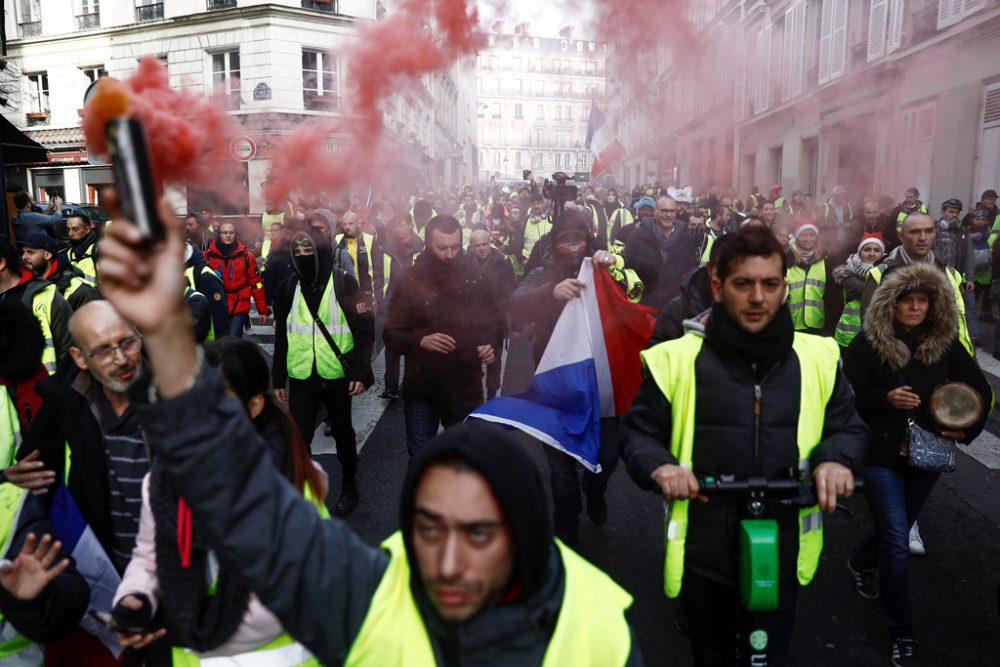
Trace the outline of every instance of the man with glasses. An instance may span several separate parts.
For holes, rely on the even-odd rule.
[[[660,309],[678,294],[682,278],[697,265],[699,250],[703,240],[704,228],[692,228],[677,220],[678,204],[673,198],[663,194],[657,201],[653,220],[643,220],[629,237],[623,255],[627,265],[636,270],[645,287],[641,304]]]
[[[141,481],[150,468],[145,438],[127,392],[143,370],[142,342],[138,333],[108,301],[99,300],[86,303],[70,319],[70,329],[74,344],[69,350],[75,366],[62,375],[43,381],[37,389],[44,403],[22,445],[21,453],[40,450],[42,461],[56,472],[56,479],[66,479],[65,461],[70,460],[67,488],[116,570],[122,574],[130,559],[138,530],[141,504]]]

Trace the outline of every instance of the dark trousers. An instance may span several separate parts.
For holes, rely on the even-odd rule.
[[[348,381],[345,379],[325,381],[320,391],[316,385],[309,381],[289,379],[289,412],[300,431],[307,446],[311,446],[316,426],[317,413],[320,403],[326,408],[328,420],[337,446],[337,456],[342,468],[344,483],[354,483],[358,460],[356,444],[356,437],[351,418],[351,408],[352,398],[348,392]]]
[[[392,393],[398,393],[399,389],[400,374],[400,370],[402,355],[395,353],[385,346],[385,362],[384,383],[385,391]]]
[[[404,404],[404,413],[407,451],[411,457],[417,454],[432,439],[437,435],[440,426],[446,428],[463,422],[470,412],[478,406],[474,403],[455,405],[426,401],[405,399]]]
[[[588,499],[603,495],[607,487],[610,478],[616,468],[618,460],[619,420],[615,418],[601,419],[601,438],[598,461],[601,466],[601,472],[596,474],[587,470],[570,456],[548,445],[543,446],[549,467],[554,510],[554,526],[555,534],[560,537],[572,536],[577,532],[579,516],[582,511],[580,470],[583,471],[582,488]]]
[[[486,365],[486,401],[496,397],[501,387],[501,376],[502,364],[501,359],[498,355],[494,363]],[[502,345],[500,349],[502,350]]]
[[[893,637],[914,637],[914,633],[908,577],[909,547],[909,531],[912,524],[916,521],[940,474],[924,471],[911,467],[896,469],[868,465],[864,472],[865,489],[864,494],[874,520],[874,530],[855,549],[851,557],[853,566],[857,568],[873,568],[877,566],[879,570],[879,598],[887,626]]]
[[[794,575],[782,578],[779,582],[778,610],[768,612],[749,612],[743,609],[737,587],[724,585],[688,572],[683,576],[681,600],[687,614],[690,628],[690,637],[695,667],[727,667],[738,664],[756,667],[776,667],[784,664],[792,635],[798,586]],[[761,630],[766,634],[766,643],[760,650],[751,647],[751,636],[759,640]]]
[[[249,318],[249,313],[242,313],[238,314],[229,314],[229,328],[228,335],[240,338],[243,336],[245,325]]]

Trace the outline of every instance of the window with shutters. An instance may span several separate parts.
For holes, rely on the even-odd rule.
[[[986,0],[939,0],[937,28],[940,30],[955,24],[974,13],[982,9],[988,4]]]
[[[886,54],[891,54],[900,48],[903,39],[904,23],[904,0],[888,0],[888,5],[889,9],[888,14],[886,42]]]
[[[978,154],[976,195],[988,189],[995,189],[1000,181],[1000,81],[985,87],[983,93],[983,119]]]
[[[735,53],[737,57],[734,63],[734,83],[733,92],[735,119],[737,122],[746,120],[748,107],[746,91],[747,65],[747,59],[745,55],[744,37],[745,31],[742,25],[737,28],[737,36]],[[669,98],[674,104],[676,97],[671,94]]]
[[[785,13],[782,58],[782,81],[781,85],[782,102],[802,93],[804,76],[806,36],[806,11],[807,3],[803,0],[799,0],[791,4]]]
[[[755,61],[757,62],[757,75],[755,79],[755,113],[760,113],[768,109],[770,100],[771,40],[773,26],[769,25],[757,33]]]
[[[898,161],[900,181],[896,184],[901,191],[904,187],[915,186],[922,193],[924,201],[929,201],[932,195],[930,191],[935,121],[935,102],[930,102],[925,104],[904,110],[901,124],[900,153]]]
[[[841,77],[845,73],[847,64],[848,30],[848,18],[849,0],[823,0],[821,20],[818,83],[823,84]]]
[[[888,19],[888,0],[872,0],[869,18],[869,31],[867,47],[867,63],[884,57],[886,51],[886,38]]]

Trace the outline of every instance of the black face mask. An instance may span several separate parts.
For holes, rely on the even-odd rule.
[[[647,223],[651,224],[655,222],[655,216],[643,216],[640,220],[640,222]]]

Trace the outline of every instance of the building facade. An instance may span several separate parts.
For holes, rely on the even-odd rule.
[[[128,77],[141,57],[154,54],[167,66],[172,87],[210,94],[221,91],[230,114],[236,118],[237,142],[248,137],[255,146],[219,168],[241,170],[246,193],[234,213],[263,211],[262,189],[268,174],[275,145],[301,122],[319,116],[350,114],[349,94],[345,89],[346,59],[343,54],[355,36],[359,24],[384,18],[388,9],[378,0],[116,0],[16,0],[6,14],[8,46],[5,68],[0,73],[0,100],[5,117],[51,151],[48,164],[7,166],[9,180],[21,184],[43,202],[53,190],[71,202],[97,202],[99,186],[111,181],[110,168],[88,160],[78,119],[88,87],[100,76]],[[464,110],[459,106],[459,94],[454,92],[448,120],[439,125],[429,79],[406,85],[383,109],[388,130],[386,140],[398,155],[392,176],[420,181],[455,175],[455,181],[473,177],[476,154],[473,126],[472,77],[461,78]],[[197,208],[207,196],[190,183],[188,189],[173,193],[176,205]],[[323,147],[336,152],[346,147],[345,137],[329,136]],[[447,153],[435,153],[440,145],[448,145]]]
[[[795,188],[825,198],[837,184],[846,186],[852,198],[886,195],[898,200],[906,187],[917,186],[924,201],[936,206],[952,196],[972,205],[983,190],[1000,186],[1000,2],[993,0],[785,0],[774,2],[718,0],[698,3],[692,20],[706,51],[695,63],[673,63],[666,52],[650,52],[637,67],[615,58],[614,48],[609,48],[609,80],[623,81],[611,91],[613,116],[628,154],[616,168],[616,178],[632,187],[644,183],[691,185],[698,189],[735,187],[742,193],[780,183],[788,195]]]
[[[479,181],[484,182],[521,181],[523,170],[532,170],[535,176],[547,176],[555,172],[589,172],[593,159],[585,143],[592,102],[603,107],[605,82],[605,44],[589,40],[572,38],[570,30],[557,38],[531,36],[523,23],[512,35],[497,31],[489,36],[489,49],[478,56],[476,67],[476,84],[478,96]]]

